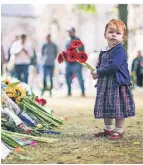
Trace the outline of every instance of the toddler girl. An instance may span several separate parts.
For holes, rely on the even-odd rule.
[[[93,77],[93,79],[98,79],[97,86],[97,94],[95,103],[94,112],[95,118],[103,118],[104,120],[105,126],[104,130],[95,134],[96,137],[104,136],[108,136],[110,140],[111,139],[119,139],[123,137],[124,128],[124,124],[125,118],[133,116],[135,116],[135,106],[133,96],[131,89],[131,82],[129,72],[128,70],[127,57],[125,50],[123,46],[124,43],[126,38],[126,27],[124,23],[120,20],[116,20],[114,19],[110,21],[109,22],[105,28],[105,40],[106,38],[108,44],[107,48],[102,50],[99,55],[99,59],[98,63],[96,67],[97,70],[91,73]],[[113,130],[113,119],[115,119],[115,130]]]

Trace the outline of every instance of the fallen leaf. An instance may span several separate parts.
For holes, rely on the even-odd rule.
[[[139,145],[140,143],[141,142],[137,141],[133,143],[136,145]]]

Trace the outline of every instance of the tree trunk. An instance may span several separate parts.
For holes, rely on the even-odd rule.
[[[128,36],[128,5],[126,4],[119,4],[118,7],[119,14],[119,18],[124,22],[127,28],[127,38]],[[128,44],[127,40],[126,40],[124,45],[126,50],[127,53],[128,48]]]

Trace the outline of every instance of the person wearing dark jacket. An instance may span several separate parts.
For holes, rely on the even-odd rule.
[[[46,38],[46,42],[42,47],[42,54],[41,52],[42,56],[41,58],[43,65],[43,86],[42,93],[43,95],[44,91],[49,90],[50,94],[50,96],[52,96],[53,82],[53,77],[55,65],[55,58],[56,60],[58,50],[57,49],[57,45],[51,41],[51,36],[49,33]],[[50,77],[50,88],[47,87],[47,75],[51,76]]]
[[[143,58],[141,54],[141,51],[138,51],[137,53],[137,57],[133,60],[132,67],[132,72],[135,73],[136,77],[136,85],[140,87],[143,87]]]

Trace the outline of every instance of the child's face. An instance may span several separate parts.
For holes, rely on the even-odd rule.
[[[122,43],[124,39],[124,34],[123,29],[119,28],[119,29],[115,26],[117,25],[109,25],[107,29],[105,35],[105,39],[106,37],[109,47],[110,47],[114,46],[119,43]]]

